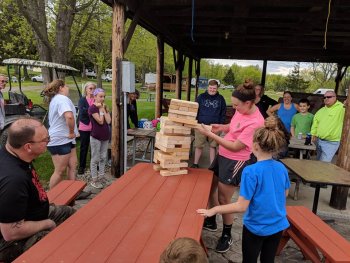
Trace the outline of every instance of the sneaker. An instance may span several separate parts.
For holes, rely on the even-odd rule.
[[[197,164],[192,164],[191,168],[199,168],[199,165]]]
[[[233,242],[232,239],[232,237],[227,235],[223,235],[225,236],[221,236],[216,247],[216,252],[220,253],[224,253],[228,251]]]
[[[112,183],[110,182],[109,181],[109,180],[103,176],[104,177],[98,177],[98,181],[104,186],[108,186]]]
[[[95,188],[98,189],[102,189],[103,187],[103,186],[100,182],[96,181],[98,182],[91,182],[90,185]]]
[[[217,231],[218,227],[217,229],[217,225],[216,221],[212,222],[210,222],[207,218],[204,220],[203,229],[213,232]]]
[[[83,167],[79,167],[78,172],[79,175],[81,175],[85,173],[85,169]]]

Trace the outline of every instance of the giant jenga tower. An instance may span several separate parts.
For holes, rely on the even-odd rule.
[[[155,147],[160,150],[155,150],[154,159],[155,164],[154,169],[159,170],[162,176],[167,176],[184,174],[188,173],[187,167],[188,167],[189,154],[191,145],[191,127],[194,127],[198,124],[196,119],[198,108],[198,103],[174,99],[172,99],[170,103],[168,117],[161,117],[160,132],[157,132],[156,137]]]

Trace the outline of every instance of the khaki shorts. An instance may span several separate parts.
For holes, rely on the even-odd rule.
[[[211,147],[217,147],[218,145],[216,141],[202,134],[196,130],[195,131],[195,139],[194,144],[195,148],[204,148],[204,147],[208,141],[210,146]]]

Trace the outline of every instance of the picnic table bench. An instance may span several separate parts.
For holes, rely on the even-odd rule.
[[[75,199],[84,188],[86,186],[86,182],[82,181],[72,180],[63,180],[53,188],[47,192],[48,200],[49,198],[49,203],[53,203],[56,205],[74,205],[74,203]]]
[[[278,256],[290,238],[297,244],[305,258],[314,262],[350,262],[350,243],[317,216],[310,210],[303,206],[287,206],[287,217],[290,223],[290,227],[286,230],[285,230],[277,251]],[[324,257],[323,258],[319,256],[320,254]]]
[[[106,188],[88,203],[18,258],[14,262],[109,262],[123,263],[134,262],[159,262],[159,256],[171,241],[179,237],[189,237],[200,241],[203,222],[204,218],[196,213],[196,209],[207,206],[213,173],[206,169],[189,169],[189,174],[183,175],[164,177],[157,172],[153,170],[153,165],[148,163],[139,163],[129,170],[119,179]]]

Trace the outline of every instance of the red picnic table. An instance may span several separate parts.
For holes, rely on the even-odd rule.
[[[205,169],[189,169],[189,174],[167,177],[163,177],[153,170],[152,164],[146,163],[139,163],[94,198],[71,217],[14,261],[17,262],[117,262],[158,262],[161,253],[171,241],[179,237],[190,237],[200,241],[203,221],[203,217],[196,213],[196,209],[206,207],[208,200],[212,178],[212,172]]]

